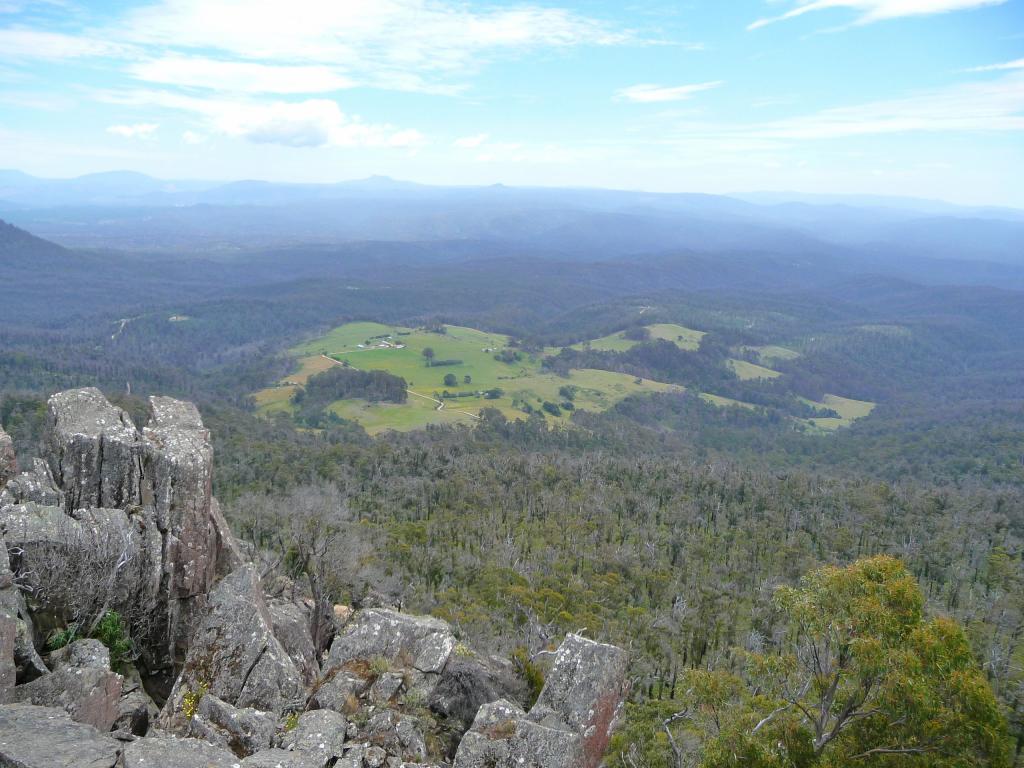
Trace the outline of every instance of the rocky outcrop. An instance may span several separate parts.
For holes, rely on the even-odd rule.
[[[471,728],[462,739],[455,760],[455,768],[513,768],[524,763],[542,768],[595,768],[600,762],[627,692],[625,652],[614,646],[598,643],[576,635],[568,635],[558,650],[539,697],[528,714],[506,700],[482,706]]]
[[[165,697],[185,656],[189,638],[205,608],[206,598],[218,576],[241,564],[242,557],[211,494],[212,452],[209,436],[193,404],[162,397],[152,397],[150,423],[140,434],[126,412],[110,404],[97,389],[87,388],[58,393],[49,399],[45,441],[49,455],[9,481],[0,498],[0,525],[8,540],[8,547],[20,553],[14,569],[26,574],[34,609],[57,626],[99,609],[116,609],[126,616],[144,651],[140,662],[153,688]],[[96,584],[100,605],[80,605],[81,591],[54,588],[78,583]]]
[[[50,454],[17,474],[10,442],[0,439],[0,766],[116,768],[383,768],[443,768],[453,756],[455,768],[597,768],[626,691],[624,652],[571,634],[559,648],[537,702],[527,713],[515,700],[525,698],[525,688],[508,661],[474,655],[441,619],[402,613],[371,594],[357,610],[335,605],[326,654],[312,640],[310,606],[294,583],[279,577],[273,598],[231,534],[212,494],[211,440],[193,404],[152,397],[149,425],[141,431],[94,388],[63,392],[50,398],[45,442]],[[111,667],[111,654],[98,640],[77,640],[41,659],[37,650],[54,629],[89,636],[111,610],[120,613],[140,655],[136,663]]]
[[[18,474],[18,465],[14,446],[12,438],[0,426],[0,490],[4,487],[11,478]]]

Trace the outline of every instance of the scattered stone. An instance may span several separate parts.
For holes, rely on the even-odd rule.
[[[73,721],[63,709],[36,706],[25,704],[9,704],[0,706],[0,765],[15,768],[113,768],[121,744],[91,726]]]
[[[97,668],[109,671],[111,667],[109,650],[103,643],[95,639],[83,639],[71,643],[52,652],[48,657],[49,665],[55,672],[67,668]]]
[[[565,639],[557,651],[553,665],[545,679],[545,684],[530,714],[530,720],[556,727],[567,727],[582,736],[586,768],[599,765],[628,691],[626,675],[627,657],[625,651],[615,646],[595,642],[571,633]]]
[[[114,730],[137,736],[144,736],[149,732],[150,723],[154,722],[159,711],[144,689],[139,672],[132,666],[128,665],[122,671],[122,695],[117,705],[118,715],[113,726]]]

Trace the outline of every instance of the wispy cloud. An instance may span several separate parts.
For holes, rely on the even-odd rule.
[[[107,128],[107,132],[125,138],[147,138],[152,136],[158,129],[159,125],[155,123],[139,123],[127,125],[112,125]]]
[[[11,60],[27,59],[56,61],[90,57],[123,57],[129,54],[130,47],[87,34],[74,35],[16,26],[0,29],[0,58]]]
[[[736,141],[783,142],[820,140],[903,133],[944,133],[959,132],[982,133],[1024,131],[1024,73],[1012,72],[992,81],[955,85],[912,94],[902,98],[829,109],[781,120],[746,124],[708,124],[688,123],[678,126],[676,136],[682,139],[702,139],[724,142]]]
[[[665,86],[653,84],[639,84],[621,89],[616,92],[616,97],[621,100],[642,103],[652,103],[682,101],[692,98],[695,94],[717,88],[723,85],[723,80],[703,83],[674,86]]]
[[[964,70],[968,72],[979,72],[1002,71],[1024,69],[1024,58],[1002,63],[974,67]]]
[[[237,93],[269,93],[286,94],[323,93],[353,87],[353,81],[329,67],[319,65],[309,66],[270,65],[243,61],[225,61],[199,57],[167,56],[131,64],[127,71],[136,79],[154,83]]]
[[[796,7],[780,15],[760,19],[748,25],[747,30],[757,29],[777,22],[794,18],[813,12],[832,9],[846,9],[856,11],[860,14],[854,23],[860,25],[901,17],[930,15],[1003,4],[1008,0],[795,0]]]
[[[269,143],[295,147],[316,147],[320,146],[409,148],[421,145],[426,141],[420,132],[383,123],[367,123],[357,116],[347,115],[334,100],[326,99],[309,99],[299,102],[275,100],[270,101],[242,98],[199,97],[162,91],[139,90],[135,91],[100,94],[99,98],[114,104],[137,107],[142,106],[160,107],[190,113],[202,120],[209,132],[259,143]]]

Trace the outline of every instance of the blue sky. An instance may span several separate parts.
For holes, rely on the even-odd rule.
[[[264,179],[291,181],[334,181],[379,174],[432,183],[575,185],[720,193],[761,190],[901,194],[1024,207],[1024,0],[678,0],[674,2],[452,2],[445,0],[158,0],[138,3],[0,0],[0,166],[59,178],[112,169],[136,170],[165,178]]]

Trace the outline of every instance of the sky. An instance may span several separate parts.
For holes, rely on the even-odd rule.
[[[717,193],[769,190],[907,195],[969,203],[1024,207],[1024,0],[678,0],[453,2],[449,0],[168,0],[102,2],[0,0],[0,166],[51,178],[113,170],[133,170],[163,178],[331,182],[380,174],[427,183],[584,186]]]

